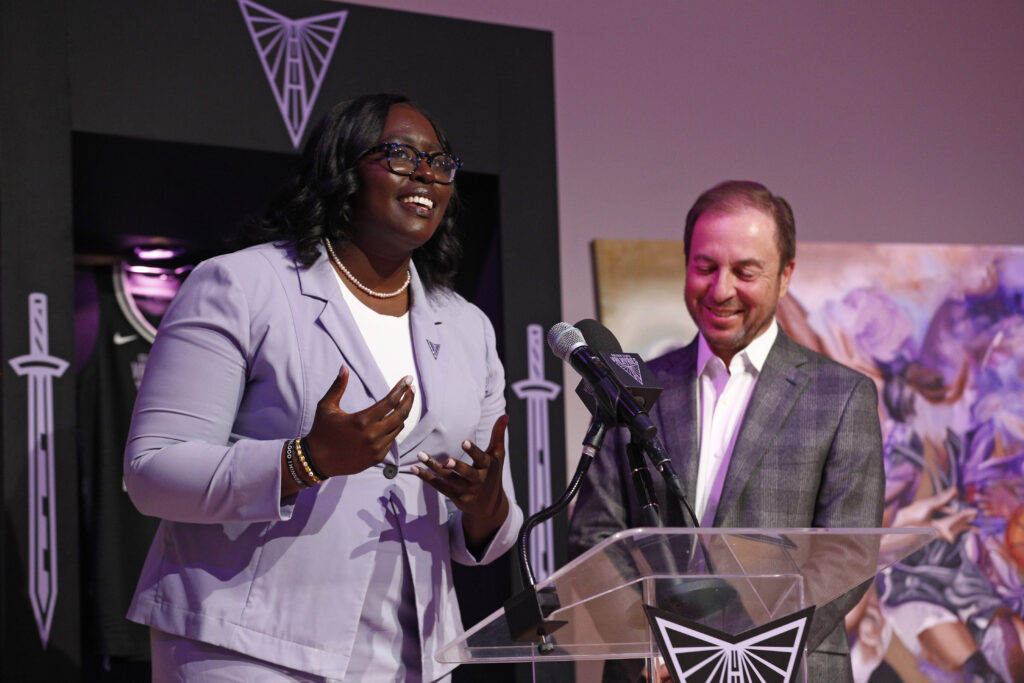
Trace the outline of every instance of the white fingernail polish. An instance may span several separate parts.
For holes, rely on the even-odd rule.
[[[420,461],[425,463],[429,461],[429,456],[424,452],[420,452],[417,456]]]

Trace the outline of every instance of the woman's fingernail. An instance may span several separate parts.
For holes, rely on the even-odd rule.
[[[430,459],[428,454],[424,452],[421,452],[417,454],[418,459],[422,462],[427,463]]]

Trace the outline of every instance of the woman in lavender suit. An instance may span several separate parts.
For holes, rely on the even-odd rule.
[[[154,681],[428,681],[448,678],[452,667],[434,661],[435,650],[462,633],[450,562],[474,565],[492,561],[513,545],[522,519],[505,461],[504,379],[491,324],[482,312],[449,289],[459,249],[453,231],[454,178],[459,163],[440,128],[423,110],[400,95],[370,95],[336,106],[310,137],[299,170],[247,237],[254,246],[201,263],[189,276],[162,322],[138,396],[125,457],[125,484],[139,510],[162,519],[127,618],[151,626]]]

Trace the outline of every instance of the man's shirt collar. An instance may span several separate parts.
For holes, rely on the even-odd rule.
[[[770,351],[778,336],[778,321],[774,318],[767,329],[733,357],[733,363],[742,362],[749,365],[759,374],[763,367]],[[698,335],[698,353],[697,364],[698,376],[703,373],[707,363],[714,355],[702,333]]]

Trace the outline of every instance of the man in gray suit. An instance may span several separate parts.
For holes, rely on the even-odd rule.
[[[875,384],[867,377],[796,343],[779,328],[775,318],[777,304],[785,296],[795,264],[795,225],[790,204],[758,183],[729,180],[702,193],[687,215],[684,237],[687,270],[685,301],[700,333],[691,344],[648,363],[664,390],[650,414],[703,527],[880,527],[885,493],[882,448]],[[570,523],[569,552],[574,557],[616,532],[642,523],[625,456],[626,430],[615,430],[590,468]],[[867,583],[815,612],[808,642],[808,681],[853,681],[843,618],[867,588]],[[665,526],[690,526],[681,506],[657,481],[656,489]]]

